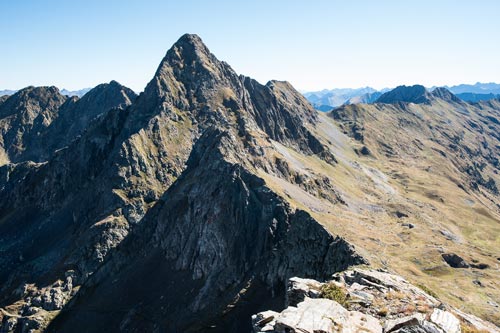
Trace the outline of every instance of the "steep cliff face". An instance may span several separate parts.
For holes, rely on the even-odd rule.
[[[310,132],[304,125],[304,123],[314,124],[317,120],[317,116],[316,112],[292,86],[288,82],[270,81],[264,86],[249,78],[243,77],[245,87],[249,93],[250,100],[253,106],[250,110],[259,127],[272,139],[290,145],[307,153],[317,154],[326,153],[326,149]],[[329,160],[334,160],[333,155]]]
[[[230,132],[208,129],[194,147],[185,171],[146,215],[138,228],[134,230],[118,250],[93,277],[69,312],[63,312],[51,328],[58,331],[75,331],[79,325],[74,324],[87,319],[86,309],[90,307],[102,313],[95,329],[104,330],[122,329],[132,331],[163,329],[175,331],[202,331],[215,322],[218,330],[249,330],[249,317],[236,319],[251,310],[260,308],[271,301],[273,293],[280,294],[285,280],[294,274],[323,278],[350,265],[365,262],[344,239],[334,237],[306,212],[292,209],[284,200],[272,192],[240,156],[245,153],[242,143]],[[137,272],[146,272],[155,267],[164,267],[155,272],[157,280],[169,285],[148,285],[148,292],[132,293],[123,299],[122,290],[144,290],[145,280],[137,278]],[[121,302],[120,312],[113,311],[106,314],[104,310],[116,302]],[[152,296],[154,306],[140,303],[146,293]],[[224,313],[233,319],[225,326],[220,324]],[[255,291],[260,293],[259,300],[244,296]],[[108,276],[119,277],[112,287]],[[179,282],[181,271],[185,284]]]

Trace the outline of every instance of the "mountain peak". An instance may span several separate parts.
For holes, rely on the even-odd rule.
[[[435,97],[450,102],[461,102],[461,100],[450,91],[447,89],[443,87],[439,87],[435,89],[434,89],[431,94]]]
[[[413,103],[418,104],[425,103],[429,102],[432,97],[425,87],[421,85],[417,85],[409,86],[402,85],[397,87],[389,92],[385,93],[376,100],[377,103],[383,103],[390,104],[400,102]]]
[[[109,91],[126,90],[132,94],[130,95],[135,95],[135,92],[134,92],[129,88],[125,86],[114,80],[113,80],[108,83],[102,83],[89,90],[88,93],[94,93],[100,91]]]
[[[108,84],[109,86],[122,87],[123,87],[120,83],[115,80],[111,80]]]
[[[204,59],[211,56],[210,51],[199,36],[195,34],[185,34],[177,40],[167,53],[166,58],[169,60],[176,60],[193,61],[200,58]]]
[[[100,84],[88,91],[82,98],[82,104],[93,103],[97,103],[100,107],[94,109],[95,114],[92,115],[92,117],[104,112],[113,107],[121,105],[125,106],[131,104],[132,102],[137,96],[134,91],[114,80],[107,83]]]
[[[5,115],[3,112],[11,113],[29,104],[29,108],[38,110],[37,113],[47,109],[51,109],[55,105],[61,105],[66,99],[66,97],[62,95],[57,87],[53,86],[41,86],[39,87],[29,86],[18,91],[9,98],[9,106],[5,108],[5,110],[0,111],[0,114]]]
[[[60,94],[60,92],[58,88],[54,86],[39,86],[37,87],[33,86],[29,86],[27,87],[22,89],[17,92],[13,95],[24,96],[25,96],[29,94],[41,95],[50,94]]]
[[[181,91],[190,89],[181,86],[185,84],[189,86],[196,85],[201,82],[206,82],[215,80],[219,80],[233,70],[228,65],[221,62],[212,54],[199,36],[194,34],[185,34],[178,39],[167,52],[160,64],[153,79],[148,85],[145,90],[145,95],[155,98],[154,96],[177,95]]]
[[[204,45],[204,44],[201,38],[196,34],[191,34],[187,33],[183,35],[182,35],[174,45],[179,44],[185,44],[200,45]]]

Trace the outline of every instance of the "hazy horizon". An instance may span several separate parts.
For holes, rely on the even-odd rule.
[[[0,2],[0,26],[5,33],[0,36],[3,48],[0,58],[0,89],[16,90],[27,86],[54,85],[62,89],[77,90],[113,80],[140,92],[151,78],[167,50],[184,33],[197,33],[217,57],[229,63],[237,72],[254,78],[263,83],[273,79],[290,81],[300,91],[318,91],[324,89],[370,87],[380,89],[406,85],[421,84],[427,87],[496,82],[500,76],[500,67],[496,63],[500,48],[493,38],[494,32],[500,31],[500,22],[496,18],[500,3],[486,0],[469,3],[457,3],[447,0],[438,3],[428,0],[412,4],[395,1],[359,1],[355,4],[342,1],[316,1],[300,3],[255,1],[251,3],[235,4],[229,1],[210,3],[189,0],[183,3],[154,1],[141,2],[99,1],[95,0],[78,3],[54,0],[46,3],[33,1]]]
[[[348,89],[357,90],[357,89],[372,88],[378,91],[387,90],[391,90],[401,85],[396,86],[390,87],[376,88],[372,86],[354,87],[326,87],[321,89],[315,90],[305,90],[298,88],[297,89],[300,93],[304,94],[325,91]],[[55,86],[60,90],[66,90],[70,92],[78,92],[78,91],[91,89],[100,84],[109,83],[110,82],[100,82],[94,86],[84,87],[79,88],[75,89],[68,89],[64,87]],[[470,83],[464,82],[466,83],[462,83],[455,85],[444,85],[439,87],[451,87],[461,85],[465,85],[488,84],[496,84],[500,85],[500,83],[496,82],[480,82]],[[0,87],[0,91],[14,91],[14,92],[27,87],[30,86],[29,84],[28,86],[22,87],[18,89],[14,89],[4,88]],[[136,94],[142,93],[143,89],[139,90],[132,89]],[[407,86],[420,85],[418,82],[413,84],[407,84]],[[438,87],[439,86],[433,86],[431,87],[425,86],[425,88],[429,89]],[[52,84],[47,86],[53,86]],[[121,82],[117,82],[121,84]]]

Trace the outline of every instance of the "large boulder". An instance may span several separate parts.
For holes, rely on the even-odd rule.
[[[456,254],[452,253],[446,253],[441,255],[443,259],[447,264],[453,268],[469,268],[470,266],[463,258]]]
[[[330,333],[339,332],[351,332],[382,333],[382,327],[378,319],[357,311],[349,311],[335,301],[327,299],[316,299],[306,298],[303,302],[299,303],[297,307],[291,306],[286,309],[275,317],[271,322],[267,322],[260,320],[261,325],[254,325],[254,332],[320,332]],[[254,316],[254,324],[256,318],[262,318],[261,314]]]

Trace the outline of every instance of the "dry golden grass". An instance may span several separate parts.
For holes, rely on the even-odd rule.
[[[407,304],[398,308],[397,313],[406,315],[410,315],[416,312],[416,307],[412,304]]]
[[[377,313],[378,315],[384,317],[388,315],[390,314],[388,313],[390,313],[388,308],[387,307],[383,307],[381,308],[377,311]]]
[[[430,313],[433,309],[430,305],[426,304],[421,304],[423,305],[417,305],[416,310],[417,311],[421,313]]]
[[[306,210],[334,234],[342,236],[356,246],[356,250],[368,259],[373,267],[385,268],[401,275],[413,283],[425,286],[424,291],[450,304],[499,324],[500,314],[486,302],[500,299],[500,286],[496,259],[500,245],[500,218],[492,207],[492,203],[478,192],[465,192],[456,184],[462,177],[453,164],[434,150],[440,148],[436,143],[425,138],[430,133],[421,133],[410,128],[404,133],[391,133],[382,122],[392,120],[389,114],[376,120],[378,124],[368,124],[365,132],[366,144],[376,153],[382,151],[377,140],[409,144],[419,137],[424,149],[400,150],[401,156],[390,158],[380,155],[373,157],[358,157],[352,147],[358,144],[341,133],[336,125],[324,115],[320,115],[321,122],[314,131],[326,142],[328,140],[339,163],[333,167],[315,156],[305,156],[287,147],[287,156],[280,154],[294,169],[299,161],[300,168],[328,176],[331,182],[341,194],[348,205],[334,204],[307,193],[296,186],[288,184],[264,172],[259,173],[271,188],[290,202],[293,207]],[[490,270],[452,269],[441,258],[442,251],[460,254],[468,261],[475,260],[490,265]],[[457,241],[448,240],[440,231],[445,230],[457,236]],[[480,288],[471,282],[480,274],[484,285]],[[408,212],[408,217],[396,218],[394,211]],[[408,229],[402,223],[412,223],[416,228]],[[374,106],[368,106],[368,112],[376,112]]]
[[[390,290],[386,295],[386,298],[389,300],[395,300],[393,299],[399,300],[403,300],[401,299],[409,298],[407,297],[409,296],[404,293],[398,291],[394,291]]]

